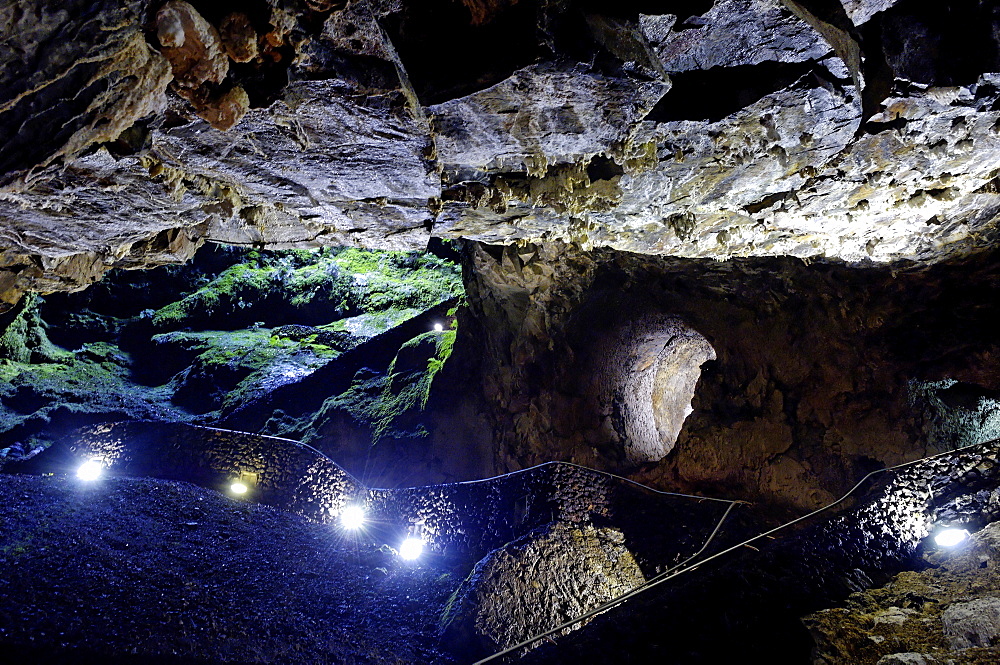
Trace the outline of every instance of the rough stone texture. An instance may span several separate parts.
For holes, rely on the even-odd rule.
[[[467,370],[480,378],[496,445],[497,468],[520,468],[556,458],[599,468],[630,470],[644,481],[696,492],[790,504],[798,511],[828,502],[872,469],[997,437],[996,391],[1000,386],[1000,370],[992,320],[982,304],[995,299],[996,265],[991,255],[919,271],[863,270],[786,261],[744,260],[725,263],[664,260],[607,251],[584,252],[574,247],[524,246],[517,248],[469,247],[466,287],[471,308],[459,326],[478,340],[479,367]],[[718,358],[703,365],[691,406],[673,450],[661,462],[638,469],[625,456],[626,440],[606,413],[595,376],[614,377],[619,365],[600,362],[595,350],[647,314],[676,318],[708,340]]]
[[[529,534],[494,551],[481,560],[454,596],[444,621],[444,639],[453,649],[472,656],[479,654],[484,656],[514,645],[581,615],[633,589],[646,581],[631,554],[623,545],[624,537],[620,532],[609,528],[597,529],[590,525],[579,527],[555,524]],[[585,624],[585,620],[561,632],[567,634]]]
[[[971,537],[969,541],[952,551],[926,546],[922,556],[930,566],[926,570],[901,572],[886,586],[852,594],[844,606],[820,611],[803,619],[815,640],[814,661],[817,665],[883,665],[895,663],[931,663],[982,664],[996,662],[1000,649],[991,643],[996,635],[997,594],[1000,590],[1000,550],[998,546],[1000,523],[993,522]]]
[[[309,374],[268,388],[243,404],[221,410],[219,425],[231,429],[293,436],[320,447],[340,464],[372,485],[385,486],[424,484],[490,476],[497,472],[488,449],[492,442],[482,436],[477,414],[466,416],[474,423],[470,431],[465,431],[463,414],[476,406],[463,380],[463,370],[450,358],[434,381],[429,399],[416,422],[400,423],[402,429],[417,429],[425,423],[431,431],[426,437],[383,438],[374,445],[371,428],[361,426],[348,410],[324,408],[328,398],[346,393],[358,376],[372,376],[377,371],[386,371],[403,344],[431,329],[435,322],[447,320],[447,311],[457,303],[449,300],[345,350],[336,362]],[[299,420],[304,431],[297,435],[280,429],[283,420]],[[413,370],[426,371],[428,356],[417,354],[414,360],[422,366]],[[407,372],[402,361],[395,370]]]
[[[476,561],[495,549],[553,523],[580,527],[591,523],[597,528],[610,523],[624,535],[624,543],[645,575],[652,575],[690,556],[703,547],[712,529],[722,518],[730,502],[651,491],[624,480],[575,465],[552,463],[485,480],[412,488],[373,490],[369,509],[377,523],[389,525],[382,536],[386,542],[398,542],[408,534],[418,533],[432,551]],[[726,522],[716,545],[734,539],[748,528],[742,516],[735,515]],[[648,529],[651,522],[663,525],[661,529]]]
[[[4,267],[0,272],[0,293],[4,302],[15,302],[25,290],[52,291],[74,290],[97,280],[112,267],[150,267],[158,264],[183,262],[191,258],[203,241],[207,229],[206,214],[193,197],[180,190],[176,203],[159,198],[160,185],[148,179],[146,170],[132,158],[117,162],[107,150],[100,150],[76,161],[58,173],[51,171],[48,179],[41,179],[25,191],[0,194],[0,211],[6,223],[0,227],[0,236],[9,244],[0,254]],[[42,200],[45,207],[41,212],[36,207]]]
[[[436,3],[431,7],[381,0],[290,6],[271,0],[240,17],[198,2],[104,4],[85,12],[40,0],[9,0],[4,7],[5,56],[0,59],[0,132],[4,138],[0,291],[8,306],[23,292],[81,288],[128,254],[135,265],[164,260],[153,239],[166,232],[197,245],[206,225],[213,240],[271,245],[356,244],[415,248],[433,235],[503,243],[559,240],[649,254],[709,258],[780,256],[885,263],[912,260],[929,263],[990,244],[997,214],[998,110],[996,15],[990,7],[964,2],[933,10],[887,0],[834,3],[727,0],[690,6],[691,16],[645,14],[631,5],[598,13],[584,2]],[[439,62],[444,39],[469,50],[453,68]],[[98,168],[79,160],[100,143],[115,157]],[[164,109],[163,90],[172,79],[171,105]],[[483,61],[473,47],[494,51]],[[69,215],[76,207],[99,214]]]
[[[764,62],[798,62],[823,59],[832,49],[816,30],[797,17],[777,0],[721,0],[700,16],[692,17],[682,24],[683,30],[674,30],[678,19],[687,18],[669,14],[657,16],[640,15],[640,27],[667,73],[757,64]]]
[[[440,192],[422,156],[429,146],[428,139],[413,131],[375,98],[364,122],[358,122],[356,102],[344,99],[357,91],[339,81],[302,81],[287,87],[284,97],[267,109],[252,109],[238,128],[226,134],[209,133],[201,123],[190,123],[163,131],[146,161],[165,186],[215,198],[214,202],[203,203],[214,213],[208,236],[215,241],[285,247],[292,246],[362,244],[390,249],[417,249],[427,238],[422,222],[427,216],[428,201]],[[261,154],[271,157],[262,165]]]
[[[930,665],[936,661],[931,657],[915,652],[903,652],[901,653],[891,654],[881,657],[876,663],[876,665]]]
[[[187,43],[198,53],[164,49],[176,61],[173,87],[193,103],[173,99],[167,111],[132,123],[164,103],[163,89],[171,79],[170,64],[144,42],[138,19],[144,2],[114,11],[96,12],[100,20],[114,24],[119,32],[75,24],[75,17],[54,7],[37,6],[23,12],[56,35],[86,28],[81,39],[61,44],[61,60],[101,57],[141,69],[140,85],[121,86],[131,94],[125,100],[101,97],[93,108],[56,105],[53,112],[99,124],[100,134],[83,134],[42,154],[44,144],[29,137],[19,114],[26,101],[5,110],[1,123],[25,143],[23,159],[6,165],[0,204],[5,221],[0,249],[0,291],[10,304],[24,291],[75,290],[99,278],[108,268],[186,260],[207,235],[212,240],[274,246],[360,245],[412,249],[427,244],[425,224],[441,188],[429,158],[433,150],[427,124],[380,30],[373,33],[382,40],[381,57],[390,58],[366,73],[330,56],[331,41],[323,34],[305,36],[294,15],[272,8],[266,51],[240,69],[227,68],[213,26],[196,22],[188,10],[178,19]],[[56,157],[75,155],[95,142],[110,142],[106,148],[56,168],[38,170]],[[58,91],[67,82],[44,68],[33,75],[41,91]],[[125,36],[137,42],[152,64],[122,52]],[[5,63],[4,76],[27,76],[30,61]],[[302,51],[293,67],[287,51],[293,32]],[[46,41],[25,29],[23,37],[45,53]],[[178,41],[181,35],[164,18],[164,39]],[[241,123],[227,132],[214,130],[191,111],[220,126]],[[287,79],[290,66],[299,74],[287,88],[278,78]],[[165,237],[185,241],[164,252]],[[117,80],[103,70],[93,74],[97,80]],[[188,4],[175,2],[166,14]],[[371,25],[374,18],[368,10],[363,18]],[[21,153],[7,150],[9,160]]]
[[[611,334],[601,329],[595,341],[596,362],[592,372],[599,386],[602,410],[624,443],[626,460],[633,464],[659,461],[672,449],[685,420],[691,411],[691,402],[703,363],[716,358],[715,351],[704,337],[674,317],[648,315],[626,319]]]
[[[953,603],[944,610],[941,617],[944,633],[952,650],[966,649],[972,647],[990,647],[1000,635],[1000,597],[982,597],[970,601]]]
[[[0,142],[5,147],[0,162],[0,184],[8,186],[17,175],[21,180],[15,186],[24,186],[42,175],[31,172],[59,158],[73,158],[95,143],[111,141],[141,117],[163,109],[170,72],[169,63],[146,43],[139,22],[144,2],[42,2],[10,0],[0,7],[0,34],[4,35],[4,55],[0,60]]]
[[[384,549],[364,545],[333,525],[312,523],[294,514],[182,482],[144,478],[106,478],[86,487],[75,476],[0,475],[0,517],[4,525],[0,548],[3,572],[0,576],[0,650],[6,663],[72,663],[76,665],[123,665],[127,663],[224,663],[247,662],[304,665],[320,663],[462,665],[434,644],[438,614],[460,581],[444,562],[426,561],[417,566],[398,560]]]
[[[366,487],[317,450],[290,440],[180,424],[131,422],[104,424],[73,433],[60,443],[26,461],[8,465],[4,472],[72,473],[83,460],[100,459],[110,473],[184,480],[222,491],[237,479],[250,487],[247,498],[280,507],[322,523],[336,522],[345,504],[364,506],[368,518],[360,539],[397,548],[407,535],[419,536],[431,555],[462,565],[462,574],[483,556],[444,616],[450,648],[465,655],[482,654],[578,615],[637,586],[645,579],[702,551],[712,551],[746,536],[750,528],[742,517],[725,512],[732,502],[653,491],[617,477],[568,464],[549,464],[513,474],[479,481],[403,489],[375,489]],[[708,541],[717,524],[720,528],[713,541]]]
[[[234,12],[225,16],[219,26],[220,39],[225,50],[230,59],[238,63],[251,62],[259,53],[257,41],[258,37],[248,16],[242,12]]]
[[[174,89],[190,101],[197,103],[202,101],[199,97],[199,88],[208,83],[221,84],[228,73],[229,62],[217,30],[201,16],[193,6],[182,0],[170,0],[159,9],[156,16],[156,31],[163,55],[171,64]]]
[[[73,473],[78,465],[88,459],[99,460],[111,473],[191,481],[221,491],[227,491],[231,482],[240,481],[249,487],[248,497],[294,512],[320,522],[331,522],[337,519],[343,506],[364,496],[367,488],[329,459],[306,446],[290,440],[225,430],[173,423],[125,422],[103,424],[75,432],[49,453],[12,467],[14,471],[45,469]]]
[[[1000,517],[996,491],[1000,470],[1000,442],[994,441],[924,460],[874,479],[874,488],[856,499],[856,507],[793,532],[777,532],[774,540],[762,538],[731,553],[722,561],[693,563],[697,570],[660,585],[595,618],[591,623],[554,644],[544,643],[524,658],[522,662],[608,663],[627,652],[635,661],[695,664],[711,664],[751,659],[793,663],[806,662],[812,645],[800,617],[842,601],[851,593],[887,582],[893,574],[916,566],[932,524],[964,524],[974,531]],[[833,616],[828,625],[845,627],[845,637],[869,650],[847,653],[842,663],[873,663],[883,655],[910,650],[931,653],[925,642],[892,641],[888,638],[914,623],[935,633],[938,645],[945,639],[939,622],[913,621],[911,610],[921,611],[936,596],[936,591],[904,588],[893,601],[879,607],[878,619],[859,629]],[[930,555],[939,569],[964,570],[948,599],[957,599],[975,589],[995,597],[995,534],[982,540],[993,551],[984,569],[977,551],[950,565],[948,554]],[[995,647],[981,660],[955,661],[982,664],[996,662]],[[651,639],[652,635],[663,635],[663,626],[670,626],[670,639]],[[885,634],[884,643],[868,639],[868,634]]]
[[[544,176],[549,166],[586,161],[594,155],[608,153],[626,142],[632,130],[669,88],[668,84],[657,82],[636,84],[627,80],[599,76],[582,69],[569,71],[549,66],[534,66],[519,71],[501,83],[463,98],[430,107],[439,159],[447,176],[458,180],[483,172],[524,172]]]
[[[875,14],[886,10],[897,4],[900,0],[840,0],[847,15],[854,24],[859,26],[866,22]]]
[[[491,551],[546,525],[613,524],[644,574],[651,575],[692,555],[704,546],[709,534],[732,502],[654,491],[619,477],[573,465],[554,463],[485,480],[420,487],[385,489],[368,487],[316,449],[288,439],[176,423],[122,422],[97,424],[71,434],[44,452],[4,467],[4,473],[73,473],[83,460],[100,459],[113,474],[184,480],[225,492],[236,479],[250,486],[249,498],[285,509],[319,522],[337,521],[341,507],[351,502],[366,507],[370,524],[366,534],[377,541],[397,546],[407,534],[418,534],[431,552],[460,561],[475,562]],[[725,543],[743,534],[748,527],[743,518],[735,514],[725,522],[716,543]],[[654,521],[665,526],[651,532],[648,525]]]
[[[396,490],[366,490],[329,460],[290,441],[186,426],[136,423],[97,427],[68,441],[64,449],[51,449],[21,465],[39,471],[73,470],[69,461],[98,455],[119,472],[178,477],[218,487],[238,474],[257,488],[254,496],[320,521],[331,521],[347,500],[366,503],[372,527],[366,534],[377,542],[398,543],[407,532],[421,537],[433,553],[469,562],[506,543],[524,539],[494,554],[472,575],[455,603],[456,617],[456,649],[486,649],[552,623],[570,612],[553,598],[545,619],[521,613],[489,590],[496,577],[488,574],[494,565],[516,568],[543,560],[552,562],[551,576],[544,566],[536,569],[538,583],[573,607],[597,602],[593,585],[572,586],[580,577],[559,574],[566,566],[594,572],[619,558],[607,585],[623,589],[679,563],[682,573],[706,565],[705,575],[685,577],[636,598],[559,641],[559,659],[598,663],[625,649],[638,658],[656,658],[667,648],[675,662],[716,663],[736,649],[750,653],[785,630],[792,639],[775,647],[778,659],[803,647],[798,618],[913,564],[912,557],[934,524],[963,524],[972,528],[1000,517],[997,491],[1000,454],[998,441],[972,446],[910,465],[879,480],[867,496],[857,498],[857,508],[772,542],[762,538],[720,567],[688,557],[720,551],[748,536],[748,527],[739,520],[723,522],[722,538],[706,542],[727,503],[653,492],[607,474],[558,463],[479,482]],[[895,603],[872,619],[876,625],[892,631],[911,622],[912,608]],[[580,559],[543,556],[557,542],[583,542]],[[726,607],[731,639],[720,643],[712,620],[719,606]],[[667,643],[648,640],[649,631],[664,625],[674,626],[674,637]],[[987,529],[977,540],[996,553],[996,537]],[[538,657],[552,663],[553,651],[543,643]],[[977,555],[973,575],[984,568]],[[504,576],[503,584],[517,586],[516,580]],[[614,587],[597,594],[610,597]],[[947,569],[938,556],[938,570]]]

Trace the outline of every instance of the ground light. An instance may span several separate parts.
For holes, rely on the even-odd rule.
[[[440,323],[435,323],[432,329],[436,332],[442,332],[443,330],[443,325]]]
[[[233,482],[230,487],[230,491],[234,494],[241,495],[247,493],[248,489],[247,485],[241,482]]]
[[[88,460],[79,467],[76,474],[79,479],[86,481],[94,481],[102,476],[104,469],[104,464],[98,460]]]
[[[967,530],[959,528],[945,528],[938,532],[934,537],[934,542],[941,547],[954,547],[964,542],[970,536]]]
[[[361,528],[365,522],[365,511],[361,506],[355,505],[350,505],[342,509],[340,515],[340,521],[342,526],[347,529],[354,530]]]
[[[405,539],[402,543],[399,549],[399,554],[402,559],[411,561],[419,558],[423,550],[423,544],[422,540],[411,536]]]

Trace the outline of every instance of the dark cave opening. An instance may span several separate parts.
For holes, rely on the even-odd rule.
[[[672,87],[646,116],[647,121],[668,122],[686,120],[704,120],[715,122],[751,105],[768,95],[784,89],[816,70],[815,63],[807,62],[797,63],[763,62],[758,64],[729,67],[718,67],[703,71],[680,72],[671,74]]]
[[[461,3],[448,0],[435,0],[418,7],[408,7],[400,14],[385,19],[385,27],[400,56],[421,103],[429,106],[467,95],[488,87],[506,78],[517,69],[533,63],[541,53],[536,35],[537,8],[534,2],[521,2],[499,7],[480,23],[474,23],[469,9]],[[456,58],[455,52],[463,54]]]
[[[997,29],[1000,25],[1000,10],[992,4],[966,0],[936,7],[914,0],[904,0],[876,16],[877,23],[869,30],[880,30],[881,45],[884,49],[887,61],[897,79],[939,86],[969,85],[976,82],[984,72],[994,71],[998,63]]]

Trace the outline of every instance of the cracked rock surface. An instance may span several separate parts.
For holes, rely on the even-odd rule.
[[[417,249],[434,236],[500,243],[562,241],[647,254],[700,258],[791,256],[861,263],[934,262],[990,244],[997,216],[1000,98],[996,10],[970,1],[933,9],[891,1],[727,0],[688,3],[671,14],[655,14],[641,1],[606,7],[582,0],[473,3],[360,0],[348,3],[259,0],[237,11],[204,2],[53,3],[42,0],[5,0],[0,8],[5,47],[0,53],[0,299],[9,307],[25,292],[83,288],[112,267],[137,267],[187,259],[204,240],[278,247],[352,244],[379,248]]]

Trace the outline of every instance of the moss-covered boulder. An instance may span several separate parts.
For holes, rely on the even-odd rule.
[[[450,355],[456,334],[454,330],[425,332],[405,342],[400,348],[384,372],[379,372],[367,367],[358,370],[348,389],[327,399],[303,434],[306,440],[317,441],[328,437],[330,429],[336,429],[345,418],[371,431],[371,443],[376,446],[383,438],[410,439],[426,436],[427,431],[420,421],[419,413],[426,407],[434,377]]]
[[[0,320],[0,450],[14,451],[42,446],[69,427],[107,419],[139,419],[218,424],[220,415],[259,405],[261,397],[302,380],[361,345],[357,355],[377,360],[371,380],[352,385],[350,379],[359,367],[351,364],[344,386],[326,379],[308,387],[318,395],[313,411],[328,397],[337,398],[366,445],[384,434],[417,435],[426,431],[414,420],[403,422],[402,413],[420,413],[434,373],[448,354],[438,341],[455,338],[453,331],[405,344],[416,333],[386,334],[463,292],[458,265],[431,254],[344,249],[263,251],[208,246],[191,264],[140,272],[116,272],[84,293],[55,295],[49,302],[32,295]],[[315,412],[296,413],[276,434],[292,434],[312,428]],[[416,366],[386,371],[397,352],[415,357]],[[283,411],[261,413],[263,421],[282,422]]]
[[[44,325],[39,315],[40,296],[30,294],[23,297],[13,309],[0,316],[0,361],[5,360],[19,363],[42,362],[53,360],[59,356],[59,350],[52,345],[47,336]]]
[[[230,267],[196,291],[156,311],[151,320],[158,330],[173,330],[189,327],[232,329],[250,326],[259,321],[274,324],[295,323],[312,325],[329,323],[346,317],[408,309],[421,311],[461,292],[458,268],[449,262],[433,256],[401,252],[379,252],[349,248],[314,252],[291,250],[274,254],[250,253],[246,261]]]

